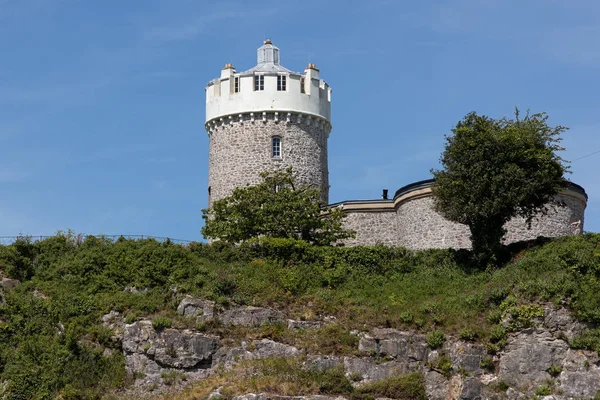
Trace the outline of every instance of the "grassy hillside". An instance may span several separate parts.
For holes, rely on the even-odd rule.
[[[433,342],[443,334],[486,343],[490,352],[499,351],[508,331],[521,328],[544,309],[539,305],[547,301],[567,305],[579,320],[600,323],[600,234],[588,234],[541,243],[518,244],[510,248],[511,260],[502,268],[484,271],[468,263],[467,253],[448,250],[410,251],[387,247],[323,248],[288,240],[264,240],[236,248],[220,245],[196,244],[185,246],[148,240],[107,240],[90,236],[80,244],[68,236],[60,235],[35,243],[24,239],[8,246],[0,246],[0,269],[5,276],[22,281],[15,289],[5,289],[0,307],[0,381],[7,381],[6,392],[12,399],[43,398],[94,398],[132,382],[125,372],[124,358],[107,328],[101,326],[101,316],[113,310],[121,312],[129,323],[145,315],[163,325],[193,328],[237,338],[271,338],[309,350],[329,354],[349,354],[356,348],[355,337],[347,333],[352,329],[363,330],[373,326],[428,331]],[[294,333],[281,326],[242,330],[210,324],[193,326],[174,312],[184,294],[213,300],[222,308],[232,304],[275,307],[298,319],[312,319],[333,316],[337,322],[313,333]],[[600,350],[600,333],[592,331],[572,341],[571,346]],[[499,323],[505,313],[513,315],[512,325],[503,328]]]

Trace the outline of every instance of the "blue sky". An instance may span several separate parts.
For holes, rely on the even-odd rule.
[[[446,1],[354,0],[166,1],[0,0],[0,235],[45,235],[68,229],[87,234],[140,234],[200,240],[201,210],[206,204],[208,141],[204,126],[204,85],[229,61],[242,71],[255,65],[256,49],[267,36],[281,49],[282,65],[301,72],[309,61],[317,64],[324,79],[332,86],[332,131],[329,143],[330,201],[378,198],[382,188],[394,190],[413,181],[430,178],[429,169],[437,167],[445,136],[464,115],[472,110],[497,118],[512,114],[514,107],[549,112],[551,124],[570,127],[564,137],[565,159],[574,160],[600,150],[600,2],[593,0],[450,0]],[[571,180],[584,186],[590,196],[585,225],[586,230],[600,232],[600,153],[573,162]]]

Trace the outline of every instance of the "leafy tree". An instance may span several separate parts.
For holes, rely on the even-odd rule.
[[[515,216],[524,217],[529,225],[536,214],[548,212],[546,206],[561,189],[565,188],[566,182],[563,176],[567,169],[563,159],[555,153],[564,149],[559,146],[560,136],[567,128],[560,126],[552,127],[547,124],[547,113],[528,114],[520,120],[518,108],[515,112],[515,119],[504,118],[497,120],[471,112],[463,118],[446,138],[447,142],[440,159],[443,170],[431,170],[436,180],[432,188],[434,194],[436,210],[449,220],[468,225],[470,230],[474,256],[481,261],[488,262],[502,248],[501,241],[505,233],[504,224]]]
[[[213,202],[212,208],[202,210],[205,224],[201,232],[207,238],[216,238],[231,243],[242,242],[255,237],[294,238],[320,245],[329,245],[339,240],[354,237],[354,232],[344,229],[342,223],[345,214],[338,208],[323,209],[324,205],[320,199],[320,191],[307,185],[296,185],[292,170],[289,166],[287,169],[261,173],[262,182],[258,185],[236,188],[230,196]]]

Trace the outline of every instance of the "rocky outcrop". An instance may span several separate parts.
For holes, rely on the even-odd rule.
[[[547,399],[593,399],[600,390],[600,359],[597,353],[570,349],[565,340],[581,333],[585,326],[573,320],[566,310],[547,306],[543,320],[535,327],[509,334],[504,349],[493,357],[488,355],[484,345],[450,338],[440,348],[433,350],[428,347],[426,335],[390,329],[374,328],[365,333],[356,333],[360,337],[356,356],[340,356],[307,354],[293,346],[267,339],[244,341],[238,346],[220,347],[218,337],[203,334],[193,330],[154,329],[150,320],[141,320],[126,326],[120,313],[112,312],[103,317],[103,324],[112,329],[121,340],[128,370],[140,377],[138,385],[159,384],[174,373],[184,374],[189,380],[201,379],[219,368],[229,368],[240,361],[273,358],[300,357],[305,368],[320,371],[341,367],[355,386],[415,371],[423,375],[428,398],[436,400],[481,399],[530,399],[537,393],[553,393]],[[223,324],[253,327],[287,321],[289,330],[312,329],[322,326],[320,321],[288,321],[283,314],[271,309],[252,307],[238,307],[216,314],[212,303],[187,297],[180,304],[177,311],[183,316],[221,319]],[[242,400],[279,399],[296,399],[295,397],[271,396],[264,394],[249,394],[235,398]],[[316,400],[334,399],[326,396],[308,396]]]
[[[190,296],[186,296],[180,303],[177,309],[177,313],[184,316],[189,317],[196,317],[197,322],[212,320],[215,315],[215,303],[211,301],[200,299],[195,298]]]
[[[547,372],[552,366],[561,367],[568,351],[568,344],[562,340],[557,339],[547,330],[543,328],[531,328],[520,332],[509,338],[507,345],[500,359],[498,377],[511,387],[515,387],[529,392],[553,377]]]
[[[276,323],[284,323],[286,319],[284,314],[276,310],[249,306],[247,307],[243,307],[233,308],[224,312],[219,317],[222,323],[226,324],[238,325],[250,327]]]
[[[557,308],[550,306],[546,306],[544,310],[544,320],[543,324],[556,338],[564,338],[571,340],[576,336],[580,335],[585,329],[589,327],[588,325],[574,320],[566,308]]]
[[[287,324],[288,329],[293,330],[299,330],[318,329],[322,327],[323,326],[323,322],[319,321],[304,321],[288,319]]]
[[[125,326],[122,345],[125,352],[131,354],[142,354],[153,360],[158,364],[165,367],[184,369],[197,368],[206,368],[210,367],[213,355],[219,347],[219,338],[187,330],[165,329],[159,332],[154,329],[150,320],[143,320]]]
[[[280,343],[267,339],[255,340],[249,343],[244,342],[238,347],[222,348],[217,351],[213,358],[212,366],[213,368],[221,366],[227,368],[232,366],[239,361],[246,360],[271,358],[294,357],[298,356],[302,353],[295,347]]]

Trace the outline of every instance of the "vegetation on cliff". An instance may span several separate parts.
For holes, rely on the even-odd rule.
[[[79,242],[69,235],[59,235],[36,243],[24,238],[8,246],[0,246],[0,269],[5,276],[20,280],[15,288],[5,287],[0,308],[0,380],[7,398],[21,399],[66,398],[98,398],[104,393],[128,384],[132,378],[125,373],[124,358],[110,330],[101,324],[101,316],[113,310],[121,312],[128,324],[145,315],[167,325],[216,333],[238,340],[246,338],[269,338],[314,351],[315,346],[325,354],[349,354],[355,346],[350,330],[362,331],[375,326],[428,331],[432,347],[449,335],[482,342],[493,352],[501,349],[509,331],[523,328],[538,314],[544,301],[567,305],[579,320],[598,324],[600,320],[600,294],[597,289],[600,276],[600,234],[587,235],[510,246],[512,260],[501,269],[482,270],[471,264],[468,252],[447,250],[410,251],[380,246],[368,247],[321,247],[293,239],[273,239],[251,240],[237,247],[217,243],[210,245],[198,243],[186,246],[149,240],[110,240],[90,236]],[[207,324],[197,326],[175,313],[176,306],[185,294],[214,300],[220,308],[236,304],[274,307],[297,319],[320,319],[326,316],[334,316],[336,324],[311,333],[290,331],[284,326],[270,326],[246,330]],[[590,331],[570,342],[573,347],[600,350],[600,333]]]

